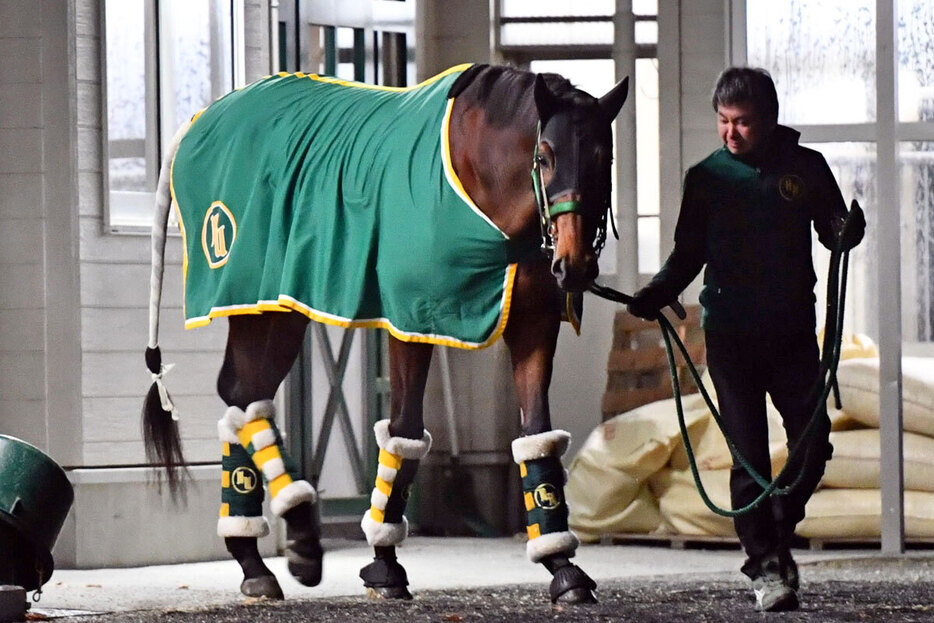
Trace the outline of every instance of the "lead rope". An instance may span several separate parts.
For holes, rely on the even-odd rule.
[[[842,236],[839,236],[832,251],[829,269],[824,343],[819,371],[814,390],[823,382],[814,412],[778,476],[770,482],[759,474],[737,449],[732,439],[726,431],[719,413],[709,395],[685,346],[668,319],[659,312],[657,319],[665,343],[680,430],[697,490],[705,504],[713,512],[724,517],[736,517],[750,512],[771,495],[788,495],[800,482],[804,476],[803,469],[789,486],[779,488],[779,484],[794,461],[802,451],[810,453],[810,446],[805,441],[821,415],[829,393],[833,389],[839,408],[839,395],[836,380],[836,373],[840,358],[849,252],[842,250]],[[671,341],[672,337],[687,364],[693,378],[724,438],[733,457],[763,490],[752,502],[738,509],[724,509],[712,502],[701,479],[685,421],[678,374]],[[631,296],[594,283],[589,290],[598,296],[615,302],[628,303],[632,301]],[[681,320],[686,317],[683,307],[676,301],[670,305]],[[833,334],[826,332],[829,326],[833,326]]]

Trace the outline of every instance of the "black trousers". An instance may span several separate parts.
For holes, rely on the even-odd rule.
[[[771,479],[766,401],[767,392],[781,415],[790,451],[798,444],[817,406],[814,387],[819,371],[819,350],[814,332],[796,335],[764,336],[739,335],[719,332],[706,332],[708,368],[717,393],[719,409],[725,427],[739,451],[764,478]],[[761,572],[761,565],[766,559],[783,553],[797,523],[805,517],[805,506],[823,475],[826,462],[832,455],[832,447],[829,441],[830,423],[824,404],[820,414],[795,462],[788,468],[783,486],[795,481],[801,473],[801,479],[789,494],[768,498],[750,512],[734,518],[734,526],[748,559],[741,570],[753,579]],[[735,459],[730,478],[731,500],[734,509],[747,505],[763,490]]]

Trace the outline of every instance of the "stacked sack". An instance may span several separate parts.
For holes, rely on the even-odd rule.
[[[678,426],[674,399],[649,404],[607,420],[593,431],[570,465],[567,491],[571,527],[583,541],[595,541],[605,534],[645,533],[702,536],[735,536],[731,519],[710,512],[697,492]],[[798,535],[813,538],[876,538],[880,535],[878,357],[874,344],[865,337],[853,336],[845,341],[838,373],[843,411],[831,410],[832,430],[831,441],[835,449],[821,485],[806,508],[806,518],[798,525]],[[929,360],[906,358],[903,364],[906,535],[910,537],[934,537],[934,367]],[[682,399],[688,431],[704,487],[714,504],[730,509],[729,474],[732,461],[726,442],[702,397],[696,394]],[[787,458],[786,440],[779,413],[769,401],[767,407],[773,475],[779,473]],[[716,403],[716,397],[707,374],[703,384]]]

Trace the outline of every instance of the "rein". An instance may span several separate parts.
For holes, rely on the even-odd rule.
[[[821,416],[830,392],[834,390],[837,407],[841,408],[836,373],[840,359],[845,305],[845,292],[848,268],[849,250],[843,251],[843,234],[850,222],[851,210],[832,252],[828,274],[827,301],[824,338],[818,377],[810,394],[819,393],[814,412],[778,476],[769,481],[759,474],[736,448],[732,439],[726,431],[719,413],[706,390],[685,346],[670,322],[663,314],[659,313],[656,318],[665,342],[680,431],[696,487],[704,503],[713,512],[724,517],[734,517],[747,514],[772,495],[787,495],[799,484],[804,474],[802,470],[790,485],[779,487],[790,467],[802,452],[810,452],[810,445],[805,443],[808,436]],[[711,500],[701,479],[685,421],[681,394],[672,341],[676,344],[720,430],[734,458],[762,489],[761,493],[747,505],[735,510],[719,507]],[[594,283],[590,289],[593,294],[614,302],[628,303],[634,300],[632,296]],[[682,320],[687,316],[680,302],[675,301],[669,305]]]

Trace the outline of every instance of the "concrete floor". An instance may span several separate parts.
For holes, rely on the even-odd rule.
[[[239,567],[233,560],[211,562],[115,569],[57,570],[43,589],[41,600],[33,605],[31,611],[52,618],[63,618],[86,613],[125,612],[167,608],[178,609],[233,605],[244,601],[238,589],[241,578]],[[417,595],[419,591],[515,585],[540,586],[546,591],[550,575],[542,566],[531,564],[526,558],[524,542],[508,538],[490,539],[411,537],[399,551],[399,560],[406,567],[412,592]],[[666,577],[676,581],[680,576],[732,573],[741,581],[738,569],[744,558],[739,550],[679,550],[661,546],[587,545],[579,549],[575,562],[598,582],[631,578]],[[315,588],[303,587],[289,576],[284,558],[273,558],[268,564],[279,579],[287,599],[305,600],[326,597],[359,596],[365,593],[357,572],[372,558],[371,550],[363,541],[327,540],[323,582]],[[796,555],[806,577],[807,564],[867,556],[865,551],[819,551],[797,550]]]

